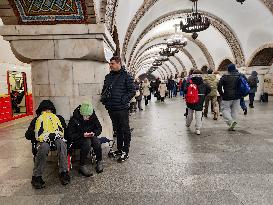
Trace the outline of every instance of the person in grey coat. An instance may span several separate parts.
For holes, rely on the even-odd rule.
[[[258,77],[258,73],[256,71],[252,71],[252,73],[251,75],[248,79],[248,83],[250,87],[249,96],[249,106],[250,108],[254,108],[253,102],[254,103],[255,94],[257,91],[258,84],[259,82]]]

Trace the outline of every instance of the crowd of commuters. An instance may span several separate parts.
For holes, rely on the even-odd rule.
[[[243,74],[239,73],[234,64],[228,65],[227,72],[221,76],[219,72],[208,69],[205,73],[200,70],[190,70],[189,75],[179,79],[172,76],[166,81],[158,79],[150,82],[147,78],[142,81],[138,78],[134,80],[122,65],[120,57],[112,57],[109,64],[110,68],[110,72],[105,77],[101,97],[101,101],[108,112],[111,119],[114,133],[117,143],[117,148],[113,155],[117,157],[117,162],[121,163],[125,161],[129,158],[130,145],[131,141],[131,131],[129,121],[130,113],[143,110],[142,103],[142,99],[144,99],[144,105],[148,106],[153,96],[160,102],[164,103],[166,97],[173,98],[178,94],[186,100],[186,126],[190,127],[195,115],[195,133],[200,136],[202,125],[203,117],[209,118],[209,107],[213,115],[213,120],[217,120],[222,115],[228,126],[228,130],[233,131],[237,124],[237,117],[240,104],[246,115],[247,109],[244,99],[245,95],[241,95],[238,89],[238,83],[247,82],[249,98],[249,107],[254,109],[254,100],[259,81],[257,76],[257,72],[253,71],[251,76],[247,79]],[[31,122],[26,132],[25,137],[32,142],[33,146],[34,161],[34,165],[31,183],[34,188],[40,189],[45,187],[45,182],[42,178],[45,170],[47,157],[50,150],[56,150],[58,154],[59,175],[61,183],[64,185],[70,184],[70,177],[68,171],[68,150],[80,149],[80,160],[79,173],[88,178],[93,175],[92,170],[88,166],[87,159],[92,147],[96,157],[96,173],[102,173],[103,171],[101,142],[99,138],[102,131],[102,127],[93,107],[91,102],[85,101],[80,104],[74,111],[67,126],[63,117],[57,114],[54,104],[49,100],[43,100],[36,111],[36,116]]]

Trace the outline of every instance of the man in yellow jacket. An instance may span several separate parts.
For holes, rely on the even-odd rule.
[[[43,100],[36,111],[37,117],[34,118],[25,134],[26,139],[30,140],[37,145],[34,155],[35,155],[35,160],[32,179],[31,183],[34,188],[40,189],[45,187],[45,183],[42,178],[42,177],[46,164],[47,157],[50,150],[54,147],[58,153],[59,163],[59,174],[60,180],[63,185],[67,185],[70,181],[70,178],[68,174],[67,157],[67,146],[64,137],[64,131],[66,127],[65,121],[62,116],[56,114],[56,110],[53,104],[50,100]]]

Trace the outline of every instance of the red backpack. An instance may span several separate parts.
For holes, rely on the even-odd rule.
[[[186,99],[186,103],[191,104],[197,104],[199,101],[199,95],[198,88],[196,84],[192,83],[191,79],[190,82],[190,84],[187,89]]]

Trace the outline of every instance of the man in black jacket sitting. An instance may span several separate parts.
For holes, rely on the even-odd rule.
[[[106,75],[102,92],[102,102],[105,106],[108,111],[114,126],[114,130],[116,131],[117,135],[117,150],[114,154],[119,155],[118,162],[122,162],[128,159],[129,155],[129,150],[131,138],[131,135],[129,123],[129,106],[130,100],[134,97],[136,92],[135,90],[134,81],[131,75],[126,71],[124,67],[121,66],[121,59],[118,57],[112,57],[110,60],[110,66],[111,72],[107,75]]]
[[[79,171],[83,176],[89,177],[93,175],[91,170],[87,169],[86,160],[88,155],[91,149],[91,145],[93,147],[96,155],[96,169],[97,173],[103,172],[102,161],[101,163],[102,157],[102,152],[100,140],[98,138],[102,131],[102,127],[92,107],[91,103],[87,102],[84,102],[74,110],[73,115],[70,120],[67,129],[66,137],[69,144],[73,144],[71,145],[76,148],[76,147],[80,148],[80,167]]]

